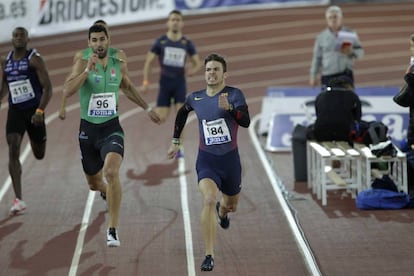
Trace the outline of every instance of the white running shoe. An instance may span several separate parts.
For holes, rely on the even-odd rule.
[[[24,201],[17,198],[15,198],[13,202],[13,204],[10,210],[10,215],[17,215],[22,214],[24,213],[26,209],[26,205]]]
[[[118,237],[117,232],[115,228],[112,227],[107,229],[107,246],[110,247],[118,247],[120,246],[120,242]]]

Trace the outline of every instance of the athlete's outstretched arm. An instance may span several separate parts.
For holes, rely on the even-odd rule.
[[[173,138],[178,139],[179,139],[186,123],[188,116],[188,115],[192,110],[192,109],[189,105],[185,104],[178,110],[176,117],[174,129]]]
[[[67,97],[69,97],[65,91],[65,89],[62,90],[61,103],[60,105],[58,117],[62,120],[64,120],[66,117],[66,105]],[[83,52],[84,51],[80,50],[76,52],[73,59],[73,66],[78,60],[82,59]],[[65,78],[65,80],[69,78],[70,74]]]
[[[149,76],[151,69],[151,65],[156,56],[157,55],[149,51],[146,56],[146,58],[143,69],[143,75],[142,90],[145,94],[148,90],[149,84]]]
[[[186,123],[188,116],[188,115],[192,110],[192,108],[186,104],[184,104],[177,112],[174,129],[172,141],[170,146],[167,152],[167,157],[171,159],[175,157],[179,149],[180,143],[180,137]]]
[[[44,110],[48,104],[52,96],[52,85],[47,69],[46,65],[44,61],[40,56],[41,55],[34,55],[30,61],[30,66],[32,66],[35,70],[42,88],[42,96],[38,108]]]
[[[139,92],[135,87],[130,78],[128,74],[128,71],[125,63],[122,63],[121,68],[122,73],[122,78],[121,82],[120,87],[129,100],[130,100],[139,106],[146,110],[150,108]]]
[[[42,95],[40,99],[40,102],[35,113],[33,114],[32,119],[32,124],[37,125],[44,125],[44,118],[43,114],[44,110],[48,104],[52,96],[52,85],[47,69],[46,65],[44,61],[37,52],[30,60],[30,67],[34,69],[36,73],[38,79],[42,88]]]
[[[121,66],[121,70],[122,78],[120,87],[124,93],[127,97],[129,99],[141,107],[145,110],[146,110],[148,115],[152,121],[158,124],[160,124],[160,119],[157,113],[154,111],[152,109],[146,102],[142,97],[140,92],[136,89],[129,76],[127,66],[125,62],[122,62]]]

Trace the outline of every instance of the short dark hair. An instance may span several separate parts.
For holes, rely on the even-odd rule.
[[[169,13],[169,16],[173,15],[171,14],[176,14],[182,16],[182,14],[180,10],[175,10],[177,9],[173,10]]]
[[[22,31],[26,34],[27,38],[29,36],[28,31],[27,29],[21,26],[18,27],[17,27],[13,30],[12,34],[15,35],[13,34],[17,31]]]
[[[93,25],[98,24],[102,24],[107,25],[106,21],[103,20],[103,19],[100,19],[96,20],[93,24]]]
[[[93,33],[104,32],[107,38],[108,36],[108,35],[107,31],[105,27],[101,25],[92,25],[89,29],[88,39],[90,39],[91,35],[91,33]]]
[[[222,64],[223,70],[223,72],[227,72],[227,64],[225,58],[215,53],[212,53],[207,56],[204,61],[204,65],[205,65],[210,61],[216,61]]]

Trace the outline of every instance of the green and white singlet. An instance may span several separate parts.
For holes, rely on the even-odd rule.
[[[85,82],[82,86],[79,91],[81,118],[89,122],[96,124],[103,123],[112,119],[118,117],[118,111],[119,89],[121,81],[121,61],[116,56],[116,49],[112,48],[109,48],[108,53],[108,60],[106,68],[105,70],[101,64],[96,64],[95,70],[91,70]],[[92,52],[90,48],[83,50],[82,59],[87,60]]]

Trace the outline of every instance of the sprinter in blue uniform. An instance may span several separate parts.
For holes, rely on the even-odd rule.
[[[12,33],[12,44],[14,49],[8,53],[6,57],[1,59],[1,67],[3,71],[2,82],[0,89],[0,104],[2,99],[6,94],[10,94],[8,99],[9,105],[8,116],[6,126],[6,136],[9,149],[9,172],[12,180],[15,197],[13,204],[10,210],[10,214],[14,215],[23,213],[26,209],[26,204],[22,199],[21,177],[22,171],[20,160],[20,149],[24,133],[27,131],[30,140],[32,151],[36,159],[43,159],[45,154],[46,144],[46,127],[44,121],[44,111],[52,95],[52,87],[48,72],[44,61],[36,49],[28,49],[27,45],[29,41],[28,31],[22,27],[16,27]]]
[[[186,75],[191,76],[200,70],[202,65],[198,54],[197,54],[195,46],[191,40],[183,35],[182,30],[184,25],[182,13],[176,9],[170,12],[167,23],[168,28],[167,33],[161,36],[155,41],[147,55],[143,70],[143,83],[142,88],[145,93],[149,88],[149,76],[152,62],[157,56],[161,70],[159,81],[159,92],[155,111],[159,114],[162,123],[165,121],[169,114],[171,104],[175,105],[175,110],[178,110],[184,103],[187,91],[186,80]],[[185,66],[187,57],[189,57],[193,66],[186,73]]]
[[[205,69],[205,77],[207,88],[193,93],[187,97],[184,105],[177,113],[172,142],[167,154],[169,158],[173,158],[179,149],[181,134],[190,112],[195,111],[198,119],[200,140],[196,168],[198,178],[199,188],[203,197],[203,207],[201,215],[201,223],[205,244],[205,258],[201,266],[201,271],[212,271],[214,266],[214,245],[216,237],[216,214],[220,226],[224,229],[229,228],[230,220],[227,213],[236,211],[241,188],[241,165],[237,141],[238,126],[247,128],[250,124],[250,117],[244,95],[240,89],[226,85],[225,80],[227,73],[227,65],[225,60],[222,56],[215,54],[209,54],[204,61]],[[217,201],[219,190],[222,194],[221,200]]]

